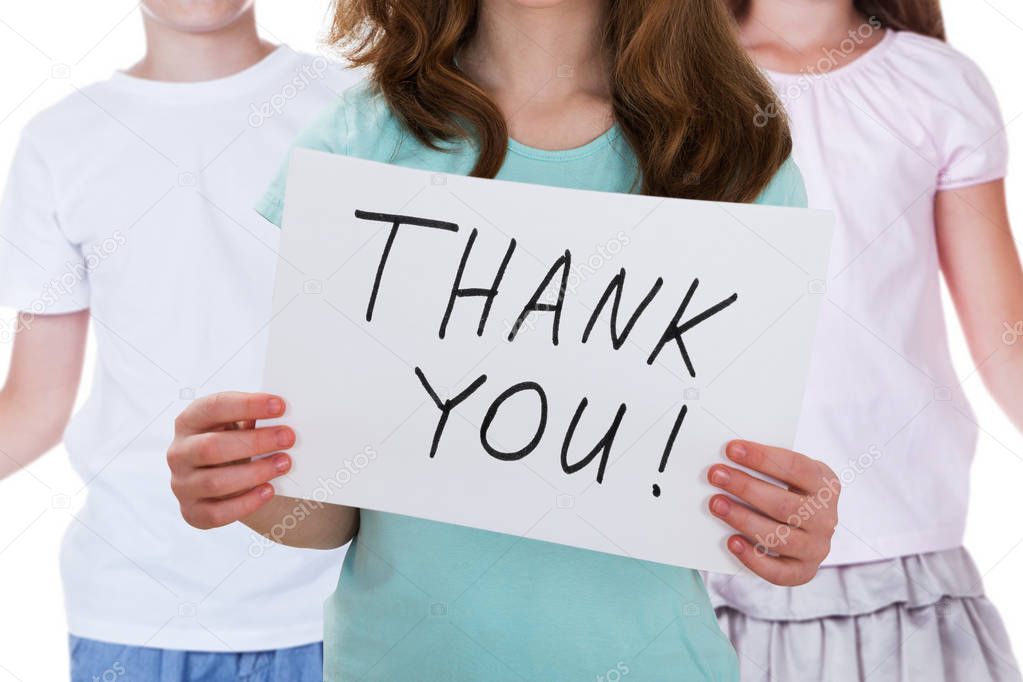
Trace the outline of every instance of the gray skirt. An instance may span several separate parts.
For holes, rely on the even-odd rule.
[[[822,568],[811,583],[795,588],[778,588],[749,575],[704,575],[720,624],[738,652],[743,682],[863,681],[876,682],[1021,682],[1021,675],[997,609],[984,596],[981,577],[965,548],[862,564]]]

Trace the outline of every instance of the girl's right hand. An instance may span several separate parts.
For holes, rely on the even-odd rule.
[[[255,427],[256,420],[280,417],[285,413],[285,403],[281,397],[262,393],[223,392],[194,400],[175,420],[175,438],[167,452],[167,461],[171,471],[171,487],[180,504],[182,516],[192,526],[202,529],[220,527],[248,517],[266,504],[276,494],[270,480],[287,472],[291,466],[291,458],[282,451],[292,447],[295,442],[295,433],[287,426]],[[274,453],[271,457],[252,458]]]

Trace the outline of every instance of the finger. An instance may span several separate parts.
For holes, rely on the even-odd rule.
[[[754,542],[758,545],[785,556],[805,558],[808,542],[808,534],[803,530],[784,524],[780,524],[722,495],[715,495],[710,499],[709,508],[713,514]]]
[[[798,526],[804,521],[809,513],[805,508],[806,498],[779,486],[757,478],[737,469],[723,465],[713,465],[708,472],[708,479],[711,484],[740,499],[767,516],[781,523]]]
[[[178,435],[187,435],[201,433],[236,422],[244,422],[249,420],[268,419],[282,416],[285,411],[285,404],[282,398],[270,394],[258,393],[224,392],[203,397],[192,402],[178,417],[175,423]]]
[[[771,583],[780,586],[798,586],[808,582],[816,575],[816,565],[787,557],[778,557],[772,556],[755,547],[746,539],[740,536],[731,536],[727,543],[729,550],[752,572]]]
[[[192,467],[214,467],[290,448],[295,444],[295,435],[293,430],[286,426],[275,426],[255,429],[247,431],[223,431],[204,433],[192,436],[184,441],[184,447],[187,451],[185,458]]]
[[[211,467],[195,470],[186,481],[188,494],[198,499],[229,497],[256,487],[285,473],[291,468],[291,459],[286,453],[279,453],[273,456],[245,463],[219,467]]]
[[[825,467],[815,460],[793,451],[746,441],[731,441],[726,448],[726,455],[738,464],[763,473],[802,491],[813,494],[825,486]]]
[[[203,501],[191,505],[186,509],[182,510],[186,521],[194,527],[202,529],[216,528],[235,522],[252,514],[259,509],[275,495],[272,484],[266,483],[228,499]]]

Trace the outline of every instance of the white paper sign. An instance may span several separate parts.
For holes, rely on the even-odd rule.
[[[291,161],[265,386],[289,401],[286,420],[298,433],[292,472],[275,483],[279,493],[442,521],[681,566],[734,573],[739,565],[724,547],[728,529],[705,509],[713,490],[704,477],[728,440],[739,436],[790,448],[795,434],[823,286],[831,229],[831,215],[814,211],[582,191],[437,174],[300,149]]]

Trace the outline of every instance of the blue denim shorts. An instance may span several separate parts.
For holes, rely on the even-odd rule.
[[[69,637],[71,682],[323,682],[323,652],[322,643],[275,650],[238,653],[203,652],[184,651],[120,645],[72,636]]]

